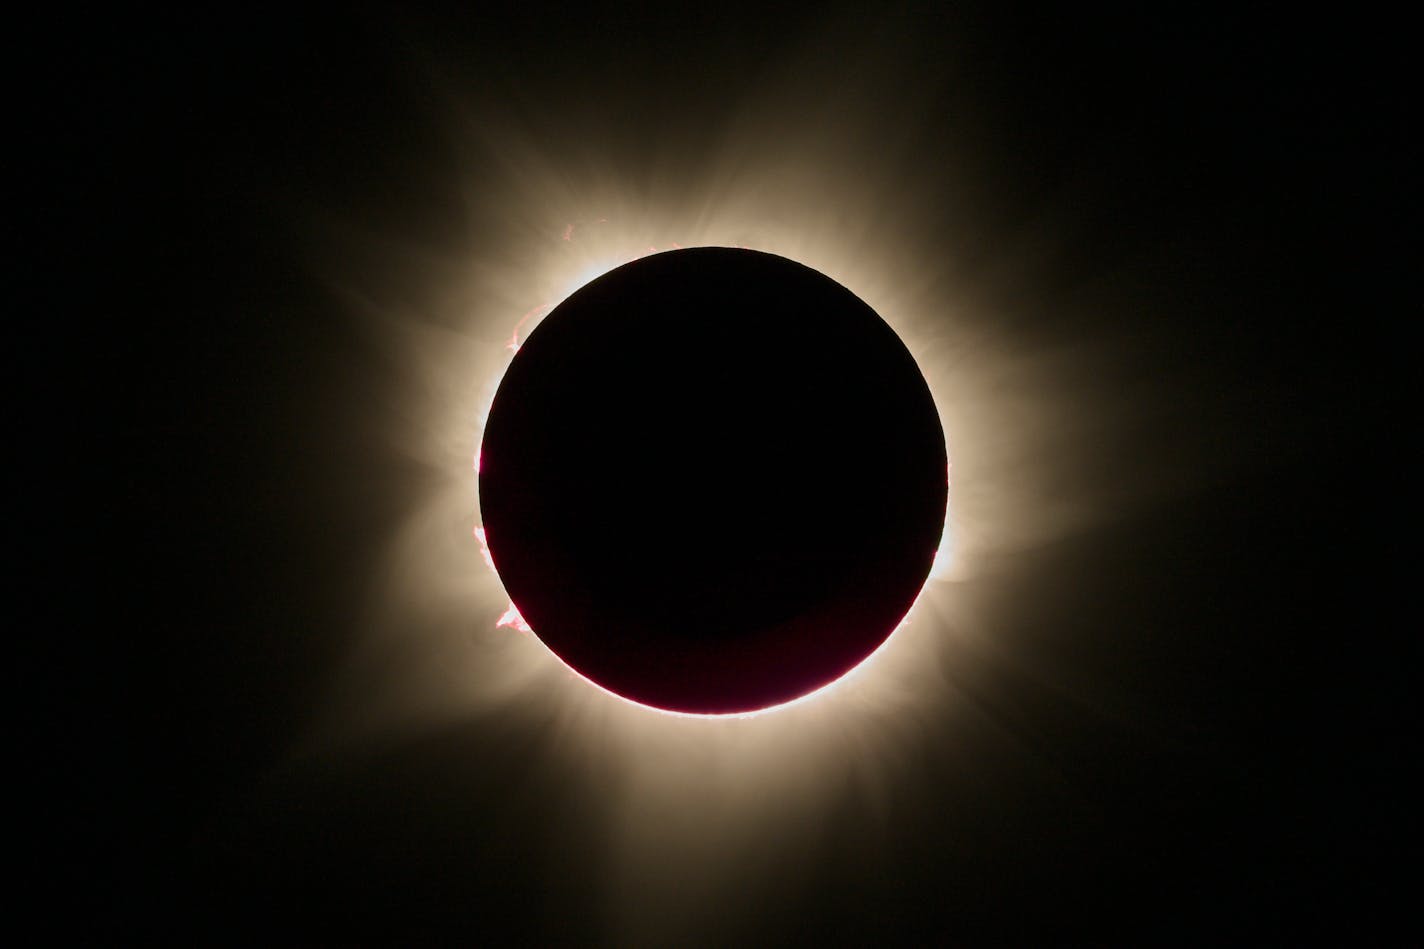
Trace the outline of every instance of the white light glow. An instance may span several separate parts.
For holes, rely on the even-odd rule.
[[[997,644],[981,617],[989,608],[964,593],[1017,552],[1053,541],[1190,483],[1179,464],[1135,470],[1131,479],[1057,478],[1067,446],[1106,444],[1149,417],[1151,402],[1124,383],[1091,385],[1122,363],[1120,341],[1014,334],[1013,325],[1033,325],[1021,291],[1052,247],[1051,236],[1025,228],[1012,247],[979,248],[973,212],[972,144],[925,159],[906,123],[877,104],[895,100],[896,61],[846,71],[841,48],[827,48],[823,62],[801,64],[712,138],[704,155],[627,180],[617,162],[599,163],[483,105],[475,122],[451,116],[452,134],[483,162],[468,184],[468,241],[410,266],[408,279],[346,288],[353,310],[384,358],[404,372],[403,401],[382,407],[382,446],[417,469],[400,519],[367,586],[360,634],[299,751],[332,755],[474,723],[519,734],[531,759],[597,802],[605,821],[610,904],[645,922],[645,904],[664,905],[669,919],[729,878],[750,889],[773,871],[744,856],[786,853],[814,838],[819,819],[853,800],[856,818],[872,826],[931,741],[942,750],[961,719],[977,713],[964,687]],[[943,423],[953,474],[945,531],[928,582],[903,623],[869,659],[832,685],[763,714],[688,717],[648,709],[592,685],[557,659],[527,628],[494,573],[478,510],[478,446],[498,382],[520,344],[555,305],[592,278],[655,250],[708,245],[751,248],[787,257],[823,273],[861,298],[893,328],[920,365]],[[856,107],[806,111],[805,102],[835,102],[836,77],[853,75]],[[875,67],[882,69],[887,94],[874,95]],[[665,933],[642,932],[644,944],[666,944]]]

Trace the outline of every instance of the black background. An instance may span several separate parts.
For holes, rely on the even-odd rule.
[[[592,5],[574,9],[167,19],[34,26],[22,64],[23,178],[42,293],[23,326],[22,378],[35,379],[20,478],[55,504],[16,502],[44,585],[22,584],[33,639],[56,645],[25,740],[55,760],[32,812],[44,851],[33,877],[60,885],[53,934],[220,944],[618,943],[604,911],[594,788],[530,753],[552,739],[529,714],[478,717],[373,757],[269,784],[358,626],[357,591],[430,473],[379,444],[365,425],[411,376],[352,329],[305,224],[334,211],[403,243],[455,253],[469,234],[458,188],[497,177],[454,156],[421,69],[430,63],[477,104],[496,102],[562,161],[596,160],[638,189],[651,141],[695,155],[785,56],[807,42],[904,44],[902,83],[884,110],[915,128],[914,182],[927,260],[971,287],[1046,207],[1067,237],[1055,261],[1013,288],[987,291],[1009,345],[1108,332],[1140,343],[1144,379],[1173,378],[1172,397],[1202,400],[1228,473],[1095,527],[1001,557],[972,592],[999,645],[965,687],[984,722],[948,752],[932,726],[873,832],[847,803],[771,894],[722,889],[676,942],[1282,941],[1323,929],[1366,934],[1394,917],[1403,888],[1389,861],[1413,828],[1401,776],[1413,749],[1403,696],[1416,620],[1395,613],[1409,552],[1402,453],[1369,437],[1382,421],[1408,442],[1399,406],[1378,386],[1405,377],[1400,231],[1407,219],[1399,26],[1357,12],[1341,23],[1151,7],[1127,19],[1069,11],[1044,19],[1004,10],[652,8],[635,12]],[[1064,463],[1080,475],[1131,482],[1137,450],[1172,453],[1178,431],[1108,447],[1064,444]],[[1059,313],[1052,301],[1107,270],[1126,275],[1133,304]],[[421,294],[409,271],[353,256],[347,266]],[[1098,693],[1130,697],[1134,718],[1099,714]],[[1064,692],[1024,670],[1048,666],[1087,686]],[[808,102],[824,84],[803,76]]]

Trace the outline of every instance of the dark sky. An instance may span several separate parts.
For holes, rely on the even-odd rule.
[[[203,944],[711,944],[1281,941],[1325,927],[1360,934],[1389,917],[1403,888],[1385,860],[1416,820],[1403,806],[1405,642],[1418,622],[1391,616],[1404,551],[1403,470],[1368,435],[1396,407],[1377,387],[1403,369],[1398,231],[1406,187],[1397,24],[1298,22],[1154,6],[1126,19],[1063,13],[1046,20],[993,9],[786,10],[666,4],[638,12],[594,6],[421,16],[380,9],[337,18],[196,18],[60,28],[35,141],[59,144],[43,170],[52,261],[82,261],[82,277],[57,270],[49,290],[76,313],[37,364],[94,356],[53,429],[86,487],[65,502],[99,546],[91,575],[53,607],[74,630],[79,699],[58,702],[66,804],[45,813],[68,904],[54,931]],[[781,829],[643,850],[667,866],[619,874],[626,827],[607,818],[632,769],[678,766],[569,748],[587,738],[531,690],[357,747],[302,743],[368,626],[393,540],[448,472],[398,444],[425,378],[414,354],[362,323],[359,298],[408,323],[497,339],[509,326],[459,327],[444,295],[462,280],[498,282],[546,220],[596,213],[585,192],[619,196],[613,216],[677,201],[765,165],[811,192],[816,228],[842,204],[891,260],[887,269],[921,301],[914,327],[932,341],[916,354],[940,397],[957,472],[950,514],[979,529],[965,577],[943,588],[948,614],[925,657],[954,699],[916,706],[914,728],[893,722],[895,764],[827,768],[827,783],[873,772],[878,790],[820,786],[805,809],[783,801]],[[668,826],[729,826],[698,796]],[[849,740],[817,760],[878,756]]]

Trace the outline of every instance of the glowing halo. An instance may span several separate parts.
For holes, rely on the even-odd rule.
[[[1301,792],[1300,774],[1335,737],[1325,660],[1380,596],[1360,542],[1357,484],[1379,473],[1361,422],[1374,411],[1363,321],[1384,302],[1371,208],[1392,207],[1390,161],[1362,193],[1346,159],[1392,150],[1389,132],[1355,107],[1379,90],[1332,82],[1321,102],[1307,56],[1259,57],[1252,30],[980,9],[718,4],[625,11],[567,5],[432,14],[402,8],[196,34],[93,86],[122,108],[57,113],[57,129],[133,132],[94,161],[69,162],[56,259],[97,257],[95,294],[56,291],[61,346],[35,353],[41,367],[98,343],[107,386],[88,369],[47,373],[45,439],[76,450],[23,454],[114,483],[99,518],[112,539],[95,558],[47,557],[110,649],[76,651],[78,694],[140,703],[84,702],[55,749],[100,774],[84,786],[99,835],[79,833],[83,876],[138,869],[136,899],[95,891],[166,931],[295,932],[294,939],[654,946],[1030,942],[1025,932],[1137,934],[1273,921],[1330,866],[1332,775]],[[703,248],[776,256],[811,268],[856,296],[894,332],[923,379],[945,450],[915,469],[943,495],[942,523],[913,515],[919,583],[873,619],[880,639],[837,673],[743,705],[666,705],[562,650],[547,609],[505,569],[512,523],[482,485],[534,431],[500,437],[502,395],[570,301],[613,270]],[[513,477],[555,520],[605,504],[524,561],[560,581],[601,556],[608,568],[544,602],[615,601],[580,630],[606,649],[623,617],[737,650],[713,623],[797,624],[808,649],[869,614],[873,573],[827,568],[896,497],[862,472],[892,457],[855,404],[875,405],[874,382],[820,420],[823,388],[788,382],[818,416],[814,447],[744,428],[747,380],[804,378],[776,337],[801,307],[728,305],[721,297],[697,335],[649,320],[607,347],[562,397],[603,403],[570,426],[588,434],[554,466],[568,487]],[[767,597],[793,575],[834,605],[742,610],[736,590]],[[708,398],[636,425],[641,400],[673,406],[691,389]],[[721,375],[677,372],[704,338]],[[702,678],[731,664],[645,663]],[[106,399],[99,429],[67,392]],[[775,555],[802,526],[806,561]],[[713,563],[744,556],[745,588]],[[661,559],[641,574],[614,546]],[[790,530],[763,515],[788,496]],[[849,359],[844,377],[893,377]]]
[[[362,714],[336,701],[312,728],[313,741],[332,742],[332,730],[351,736],[402,732],[518,703],[549,704],[605,741],[647,748],[649,726],[695,721],[709,728],[755,726],[759,737],[740,751],[717,741],[717,757],[730,755],[745,767],[794,731],[804,754],[819,754],[813,733],[823,730],[902,728],[888,720],[906,706],[934,709],[952,695],[931,655],[950,646],[943,633],[944,593],[962,574],[965,550],[955,492],[951,485],[944,529],[926,584],[901,621],[880,646],[848,675],[793,700],[749,713],[702,715],[656,710],[594,687],[555,657],[534,634],[525,632],[481,545],[477,489],[480,441],[495,391],[520,342],[556,305],[587,282],[625,263],[677,246],[719,246],[760,250],[802,262],[852,291],[889,324],[921,367],[943,425],[952,470],[955,463],[956,417],[941,358],[946,343],[939,304],[924,296],[923,282],[905,274],[914,257],[885,251],[903,241],[876,229],[857,237],[829,220],[826,206],[804,206],[801,227],[754,186],[727,195],[713,208],[633,215],[616,212],[627,201],[612,195],[591,197],[609,208],[583,214],[551,211],[546,223],[522,243],[499,251],[503,264],[481,263],[448,294],[449,323],[468,327],[425,335],[405,321],[392,322],[385,308],[365,309],[387,337],[408,349],[437,408],[421,411],[430,423],[393,433],[406,450],[446,474],[447,480],[409,520],[390,553],[391,574],[371,624],[376,633],[348,665],[346,691],[366,689]],[[404,682],[371,665],[393,650],[404,657]],[[427,617],[429,653],[408,627],[411,615]],[[461,659],[474,635],[478,654]],[[866,253],[865,242],[882,245],[879,254]]]
[[[382,438],[423,473],[370,585],[363,631],[303,741],[303,753],[358,754],[468,727],[522,736],[529,767],[547,769],[597,812],[609,905],[635,927],[646,927],[637,909],[651,899],[670,907],[668,921],[715,887],[770,885],[771,864],[752,875],[736,855],[798,852],[813,839],[818,820],[845,806],[872,824],[930,748],[952,767],[974,768],[951,739],[984,721],[971,687],[995,641],[969,591],[1010,552],[1050,541],[1121,506],[1120,485],[1066,496],[1041,482],[1059,439],[1111,421],[1123,401],[1084,412],[1072,386],[1084,365],[1111,365],[1115,350],[1086,355],[1078,340],[1068,362],[999,337],[984,298],[968,294],[956,254],[965,248],[918,196],[955,185],[939,163],[932,179],[873,174],[857,149],[833,140],[855,122],[839,114],[828,126],[803,125],[794,135],[773,122],[744,129],[704,175],[671,177],[663,188],[639,188],[605,169],[564,165],[510,128],[498,131],[500,153],[516,156],[496,186],[482,178],[468,212],[478,234],[460,253],[417,265],[395,291],[352,287],[348,296],[384,358],[407,373]],[[594,686],[559,660],[521,622],[479,542],[478,448],[497,387],[517,347],[554,307],[590,280],[626,262],[673,247],[720,246],[766,251],[804,264],[853,292],[893,329],[922,371],[944,431],[952,479],[944,528],[927,582],[891,635],[849,675],[784,704],[741,715],[701,715],[655,710]],[[684,869],[674,878],[665,873],[671,859]],[[646,931],[649,944],[670,933]]]
[[[984,721],[972,688],[995,642],[974,592],[1010,552],[1058,538],[1120,504],[1117,495],[1057,492],[1043,483],[1061,440],[1110,421],[1121,402],[1084,412],[1076,373],[1116,358],[1110,347],[1096,358],[1076,339],[1070,361],[1000,334],[995,287],[1021,285],[1022,272],[975,243],[981,232],[945,211],[974,180],[960,176],[954,152],[925,163],[880,110],[787,118],[803,98],[764,88],[755,106],[704,161],[646,179],[560,149],[513,117],[501,124],[497,105],[478,107],[468,137],[473,162],[462,215],[470,236],[450,252],[370,240],[369,260],[394,262],[395,276],[346,287],[351,309],[385,362],[404,374],[383,410],[382,446],[420,472],[370,582],[361,632],[302,742],[302,753],[353,755],[467,729],[521,736],[524,758],[596,809],[610,907],[634,920],[648,899],[676,908],[735,876],[739,887],[773,883],[732,855],[795,851],[814,836],[818,819],[846,806],[871,825],[927,754],[971,770],[953,739]],[[480,551],[477,451],[495,392],[516,347],[551,309],[590,280],[630,260],[681,245],[750,248],[801,262],[856,294],[894,330],[920,368],[941,421],[953,474],[944,531],[926,584],[899,627],[854,672],[787,704],[745,715],[691,716],[652,710],[595,687],[564,665],[510,613],[511,600]],[[345,273],[363,238],[354,226],[335,235]],[[685,869],[676,879],[665,873],[670,859]]]

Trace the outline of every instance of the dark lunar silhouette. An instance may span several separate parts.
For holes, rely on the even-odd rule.
[[[700,248],[657,254],[620,267],[580,289],[548,315],[519,350],[500,385],[489,416],[481,452],[480,499],[490,552],[512,599],[539,638],[569,665],[612,692],[659,708],[707,714],[747,711],[785,702],[835,680],[874,651],[897,625],[921,589],[940,539],[948,494],[944,436],[929,390],[914,360],[888,325],[850,291],[810,268],[778,256],[738,249]]]

